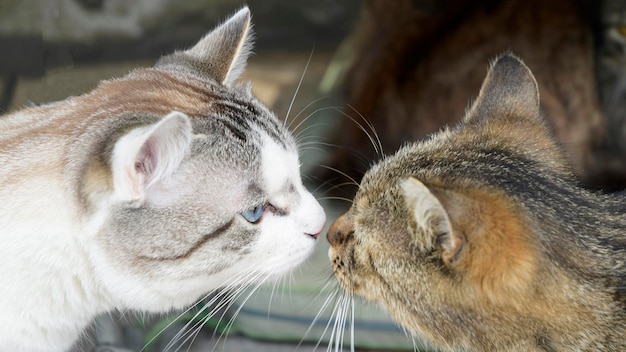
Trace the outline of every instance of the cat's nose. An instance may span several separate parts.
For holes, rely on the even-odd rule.
[[[350,222],[345,214],[344,214],[332,223],[326,235],[327,239],[331,245],[335,245],[340,243],[344,241],[347,236],[352,233],[352,227]]]

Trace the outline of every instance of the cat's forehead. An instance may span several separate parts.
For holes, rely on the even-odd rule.
[[[298,155],[295,150],[267,135],[261,139],[261,164],[262,178],[265,190],[269,193],[276,193],[294,187],[300,183]]]

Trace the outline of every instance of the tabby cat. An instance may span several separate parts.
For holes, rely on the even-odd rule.
[[[457,127],[440,131],[427,140],[408,145],[376,164],[364,175],[351,209],[332,224],[327,236],[331,246],[329,253],[338,282],[347,292],[382,304],[403,327],[446,351],[626,351],[626,194],[599,194],[581,188],[545,125],[540,112],[538,86],[529,69],[515,57],[506,55],[499,58],[490,69],[477,98]]]
[[[311,252],[325,222],[324,210],[301,183],[295,139],[271,112],[253,97],[249,86],[235,84],[251,50],[251,29],[249,9],[244,8],[189,49],[162,58],[153,68],[137,69],[123,78],[103,81],[93,92],[48,105],[24,109],[0,119],[0,317],[0,348],[4,351],[59,351],[68,349],[97,314],[117,309],[162,312],[189,305],[211,290],[228,285],[256,283],[282,275],[301,263]]]

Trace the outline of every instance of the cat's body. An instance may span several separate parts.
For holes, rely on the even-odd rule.
[[[139,69],[122,78],[102,82],[93,92],[52,104],[22,110],[0,119],[0,301],[0,349],[10,351],[59,351],[68,349],[95,315],[116,309],[164,312],[190,304],[217,287],[255,283],[286,273],[307,258],[326,219],[322,209],[300,180],[297,150],[293,137],[271,112],[253,97],[249,87],[234,84],[244,67],[250,48],[250,14],[245,8],[190,49],[162,58],[154,68]]]
[[[406,146],[370,169],[364,177],[351,209],[331,226],[328,235],[331,246],[329,254],[339,281],[348,293],[357,294],[385,306],[397,322],[413,333],[446,350],[457,351],[626,351],[626,194],[597,194],[581,187],[542,120],[537,85],[530,71],[516,58],[504,56],[495,63],[484,82],[479,96],[459,126],[436,133],[429,140]]]

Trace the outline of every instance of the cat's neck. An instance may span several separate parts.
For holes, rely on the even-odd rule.
[[[85,251],[76,237],[79,231],[62,224],[71,223],[65,211],[51,211],[47,214],[34,214],[27,228],[22,227],[19,231],[12,233],[0,249],[0,256],[8,259],[0,273],[3,282],[12,284],[0,286],[0,310],[4,313],[0,317],[0,329],[8,336],[13,336],[14,341],[2,341],[3,348],[10,350],[18,350],[24,347],[24,341],[30,341],[44,345],[33,345],[31,350],[68,350],[68,346],[91,321],[96,315],[114,308],[113,303],[103,286],[97,280]],[[35,231],[35,229],[51,229],[50,223],[57,224],[52,231]],[[15,348],[11,348],[11,342],[16,343]],[[20,316],[19,321],[10,318]]]
[[[24,143],[29,146],[29,154],[21,158],[8,158],[2,162],[4,172],[0,173],[0,203],[19,205],[6,207],[0,213],[0,221],[3,225],[3,243],[0,247],[0,258],[4,258],[0,270],[0,312],[0,330],[13,337],[14,341],[0,341],[3,350],[23,350],[25,341],[45,345],[33,345],[31,350],[67,350],[83,328],[98,314],[114,307],[106,291],[95,278],[94,272],[81,238],[85,234],[79,211],[68,188],[64,172],[67,166],[58,164],[59,158],[45,158],[50,153],[61,155],[64,143],[52,135],[48,138],[40,138],[41,143],[27,143],[29,136],[24,134],[14,142],[4,139],[8,143]],[[13,119],[22,119],[18,114]],[[31,121],[38,120],[30,116]],[[22,210],[29,209],[27,213]]]

